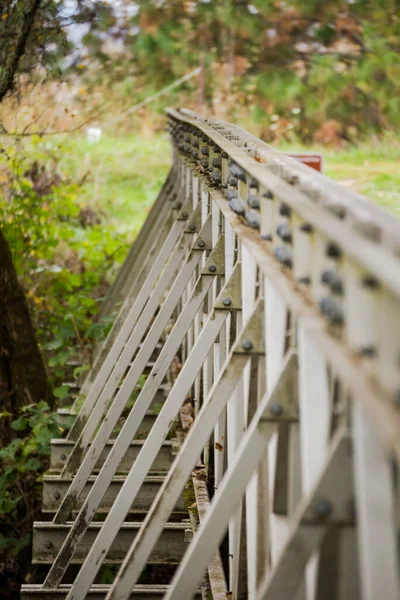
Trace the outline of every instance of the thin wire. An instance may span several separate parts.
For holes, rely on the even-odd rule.
[[[124,116],[136,112],[142,107],[147,105],[156,99],[164,95],[173,89],[179,86],[183,83],[199,74],[204,68],[200,66],[162,89],[158,92],[149,96],[139,103],[129,108],[122,111],[118,114],[108,120],[107,122],[115,122],[119,120]],[[97,119],[112,106],[113,102],[106,102],[102,107],[95,115],[90,116],[74,128],[63,131],[46,131],[27,133],[29,132],[16,132],[12,134],[7,132],[0,132],[0,135],[12,135],[15,137],[26,137],[32,135],[59,135],[68,134],[81,129],[87,124],[96,120]]]
[[[115,118],[117,119],[123,116],[131,114],[137,111],[144,106],[145,106],[154,100],[164,95],[173,89],[179,86],[186,81],[194,77],[200,73],[203,69],[203,67],[197,67],[197,68],[167,86],[163,88],[158,92],[148,97],[144,100],[130,108],[124,110]]]

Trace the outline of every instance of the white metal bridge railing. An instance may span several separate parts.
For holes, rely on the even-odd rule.
[[[171,172],[113,288],[105,308],[119,307],[118,316],[70,413],[76,418],[67,439],[53,442],[52,473],[44,480],[44,509],[53,514],[52,520],[34,524],[33,558],[36,563],[51,565],[43,584],[23,586],[23,597],[124,600],[132,597],[186,600],[203,592],[205,572],[209,597],[260,600],[399,600],[400,346],[400,222],[327,178],[282,155],[233,125],[200,117],[188,111],[167,110],[174,158]],[[183,524],[169,520],[180,507],[182,491],[191,479],[194,484],[195,535],[186,537],[184,550],[175,546],[173,538]],[[156,562],[163,542],[167,559],[179,565],[171,581],[162,586],[138,584],[146,565]],[[195,416],[173,461],[167,439],[181,410],[191,400]],[[119,565],[111,584],[95,584],[103,564]],[[166,387],[165,382],[178,355],[182,365]],[[161,389],[164,393],[160,412],[149,412]],[[144,519],[136,523],[128,518],[142,507]],[[68,569],[77,564],[82,566],[68,581]],[[142,494],[153,485],[150,501]],[[142,430],[147,439],[136,440]]]

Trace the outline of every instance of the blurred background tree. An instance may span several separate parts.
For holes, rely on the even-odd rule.
[[[398,128],[400,116],[400,64],[398,60],[400,33],[399,0],[312,0],[308,2],[269,0],[139,0],[135,2],[122,1],[104,6],[96,28],[92,27],[82,39],[82,52],[85,68],[82,78],[92,88],[101,83],[113,90],[114,100],[121,103],[140,100],[198,65],[205,66],[205,73],[194,86],[188,83],[184,96],[181,89],[176,94],[176,98],[194,108],[241,122],[257,124],[264,138],[271,140],[295,136],[305,142],[354,139],[371,131],[378,132],[389,127]]]
[[[166,103],[181,104],[242,123],[269,141],[295,138],[304,142],[337,143],[400,126],[400,64],[398,59],[400,39],[399,0],[311,0],[307,2],[296,0],[115,0],[107,2],[72,1],[43,2],[30,43],[32,50],[21,62],[21,72],[30,71],[30,80],[19,78],[25,89],[46,73],[49,99],[56,98],[68,111],[59,106],[56,127],[60,129],[76,126],[79,120],[75,116],[95,118],[103,124],[118,117],[121,130],[137,126],[135,119],[123,120],[120,114],[125,108],[142,100],[199,65],[205,68],[203,74],[156,104],[160,115]],[[4,7],[0,21],[0,38],[8,38],[11,19]],[[152,127],[158,127],[161,123],[152,110]],[[24,114],[25,123],[33,116]],[[146,113],[145,109],[140,115],[141,123]],[[10,129],[18,129],[17,122]]]

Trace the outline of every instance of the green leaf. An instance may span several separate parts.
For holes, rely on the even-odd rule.
[[[54,390],[54,394],[57,398],[62,399],[66,398],[67,394],[68,395],[70,388],[70,386],[68,385],[62,385]]]
[[[77,379],[83,374],[89,371],[90,367],[90,365],[86,364],[75,368],[73,372],[73,376],[76,380]]]
[[[11,423],[11,428],[17,431],[21,431],[27,428],[28,424],[28,419],[22,417]]]
[[[5,459],[9,458],[13,459],[15,456],[16,451],[22,446],[23,442],[23,440],[19,438],[15,438],[9,445],[4,448],[3,447],[0,451],[0,458],[4,458]]]
[[[35,458],[32,458],[28,460],[24,466],[24,471],[36,471],[41,468],[41,463],[39,459]]]
[[[54,340],[45,345],[45,348],[48,350],[55,350],[59,348],[63,345],[64,341],[61,339],[58,339]]]

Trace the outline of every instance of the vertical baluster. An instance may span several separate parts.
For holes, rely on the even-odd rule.
[[[322,353],[313,342],[300,320],[298,327],[299,386],[300,429],[302,490],[306,496],[311,492],[319,476],[326,459],[331,425],[331,413],[327,361]],[[318,553],[315,553],[309,562],[306,573],[307,595],[307,600],[314,600],[316,593],[318,566]]]
[[[246,539],[247,555],[246,559],[247,563],[247,593],[249,600],[253,600],[255,596],[260,568],[260,562],[264,570],[266,556],[263,550],[258,544],[260,531],[260,526],[265,521],[259,511],[259,480],[257,471],[252,477],[246,490]],[[254,307],[256,297],[257,267],[256,263],[245,245],[242,246],[242,266],[243,270],[242,279],[243,319],[246,320]],[[250,388],[252,369],[256,368],[255,362],[259,359],[255,359],[246,366],[244,373],[244,398],[245,426],[247,426],[249,419],[249,403],[251,403],[250,412],[254,413],[254,403],[258,400],[250,397]],[[255,387],[251,385],[253,393]]]
[[[277,377],[281,370],[285,349],[285,339],[287,319],[287,311],[285,303],[280,295],[275,288],[270,280],[266,276],[264,286],[265,310],[265,339],[266,361],[266,389],[268,394],[273,389]],[[270,522],[271,530],[271,551],[272,565],[275,562],[286,540],[288,529],[287,518],[278,516],[271,513],[271,518]],[[270,441],[268,449],[268,459],[269,483],[270,491],[274,489],[276,475],[275,470],[277,451],[277,434]]]
[[[215,448],[214,452],[215,486],[217,489],[224,471],[226,458],[227,448],[226,430],[227,426],[227,416],[225,408],[219,419],[214,431]],[[235,260],[235,235],[228,221],[224,219],[225,243],[225,275],[227,279],[231,276]],[[214,356],[214,373],[216,377],[220,369],[226,358],[229,348],[229,341],[231,322],[231,316],[229,315],[224,329],[220,335],[220,342],[218,352],[218,356]]]
[[[393,600],[400,597],[398,566],[396,559],[397,551],[394,497],[394,482],[389,458],[377,437],[369,417],[364,412],[358,399],[354,398],[352,403],[353,443],[354,451],[353,462],[355,485],[355,502],[357,526],[358,554],[361,581],[358,595],[365,600],[372,600],[378,597]],[[356,267],[350,260],[345,262],[346,336],[351,347],[359,353],[366,368],[373,374],[382,369],[389,388],[396,389],[399,367],[397,363],[399,350],[399,338],[393,330],[397,325],[393,319],[395,308],[394,298],[381,292],[379,285],[369,274]],[[384,326],[390,321],[392,334],[388,336]],[[348,580],[352,581],[348,563],[344,568]],[[353,529],[354,543],[356,534]]]
[[[242,436],[245,422],[243,390],[243,380],[241,377],[239,382],[227,405],[227,457],[228,467],[232,460]],[[230,570],[230,589],[237,598],[240,584],[240,552],[241,550],[240,543],[242,520],[242,505],[240,505],[235,515],[231,520],[229,524],[229,548]],[[242,324],[242,317],[241,312],[233,316],[235,320],[234,326],[235,332],[240,331]]]

